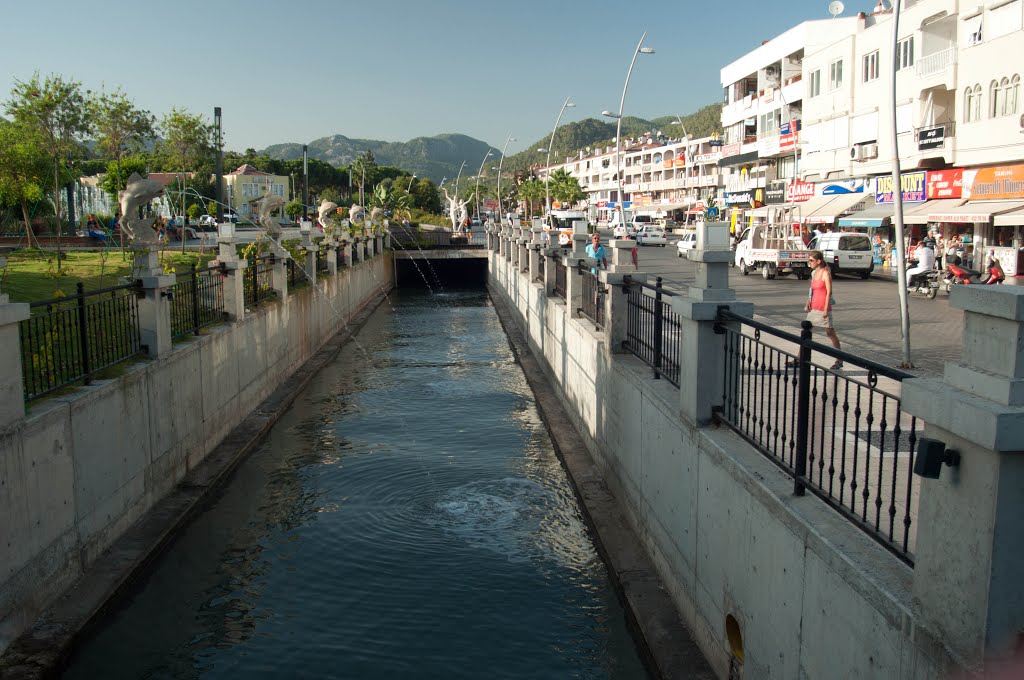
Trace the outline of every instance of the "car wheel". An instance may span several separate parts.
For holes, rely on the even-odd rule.
[[[750,270],[742,258],[739,263],[739,267],[743,275],[748,275],[750,272]]]
[[[862,280],[866,280],[870,278],[871,274],[870,270],[867,272],[862,272],[861,271],[860,276]]]
[[[774,274],[773,274],[771,265],[762,265],[761,273],[764,280],[768,280],[774,278]]]

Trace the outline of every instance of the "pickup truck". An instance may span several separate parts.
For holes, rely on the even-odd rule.
[[[800,236],[791,233],[791,227],[787,224],[767,224],[747,228],[739,237],[735,253],[735,265],[746,275],[759,268],[764,279],[772,279],[792,273],[802,280],[808,278],[810,274],[808,263],[810,251],[805,247]]]

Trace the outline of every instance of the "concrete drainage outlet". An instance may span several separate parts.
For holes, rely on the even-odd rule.
[[[743,676],[742,671],[744,659],[744,652],[742,634],[738,621],[731,614],[726,616],[726,632],[730,650],[729,673],[729,680],[739,680]]]

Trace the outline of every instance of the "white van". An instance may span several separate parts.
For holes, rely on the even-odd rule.
[[[825,262],[833,274],[841,273],[858,275],[863,279],[868,279],[874,268],[874,252],[870,239],[866,234],[845,232],[831,232],[818,235],[812,240],[809,249],[822,251]]]

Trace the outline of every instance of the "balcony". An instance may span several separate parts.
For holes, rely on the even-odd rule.
[[[699,186],[717,186],[719,182],[719,174],[707,174],[699,178]]]
[[[955,47],[951,47],[947,49],[919,58],[915,64],[916,73],[918,77],[929,77],[943,74],[949,70],[956,62],[956,57],[957,51]]]

